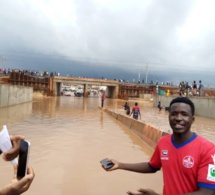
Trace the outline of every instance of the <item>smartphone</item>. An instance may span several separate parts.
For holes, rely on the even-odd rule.
[[[21,140],[20,145],[19,155],[18,159],[17,176],[17,178],[20,179],[24,177],[27,173],[27,169],[29,156],[30,148],[30,142],[29,142],[25,140]]]
[[[115,165],[111,162],[109,162],[108,163],[107,158],[104,159],[99,162],[102,164],[105,169],[109,169]]]

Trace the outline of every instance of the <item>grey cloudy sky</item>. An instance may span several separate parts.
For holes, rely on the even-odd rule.
[[[61,72],[66,75],[68,73],[77,76],[84,74],[89,77],[100,77],[130,79],[138,79],[140,70],[140,78],[145,80],[147,63],[148,65],[148,79],[163,81],[172,81],[176,83],[182,80],[190,81],[202,79],[204,85],[215,86],[214,76],[215,70],[214,66],[215,60],[215,14],[214,10],[215,4],[215,0],[60,0],[21,0],[17,1],[9,0],[0,0],[0,65],[9,68],[32,69],[54,71]]]

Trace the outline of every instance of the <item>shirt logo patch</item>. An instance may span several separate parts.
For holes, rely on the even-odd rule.
[[[168,154],[168,150],[162,150],[161,155],[161,160],[169,160]]]
[[[215,182],[215,165],[209,164],[208,169],[207,180]]]
[[[168,150],[162,150],[162,156],[167,156],[168,154]]]
[[[183,162],[182,162],[184,166],[184,167],[188,168],[192,168],[194,165],[194,161],[193,157],[189,156],[185,156],[183,159]]]
[[[213,155],[211,155],[211,156],[213,160],[214,164],[210,164],[208,165],[208,169],[207,180],[215,182],[215,154]]]

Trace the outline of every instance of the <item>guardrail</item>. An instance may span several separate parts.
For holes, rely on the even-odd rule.
[[[161,136],[167,135],[169,134],[165,132],[152,126],[141,121],[136,120],[125,115],[119,114],[112,111],[108,109],[104,109],[106,113],[107,113],[117,120],[118,120],[128,128],[130,129],[137,135],[146,143],[151,147],[154,149],[155,148],[157,143]]]

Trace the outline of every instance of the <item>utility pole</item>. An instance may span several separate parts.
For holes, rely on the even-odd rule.
[[[148,64],[147,62],[146,69],[146,76],[145,83],[147,83],[148,75]]]

